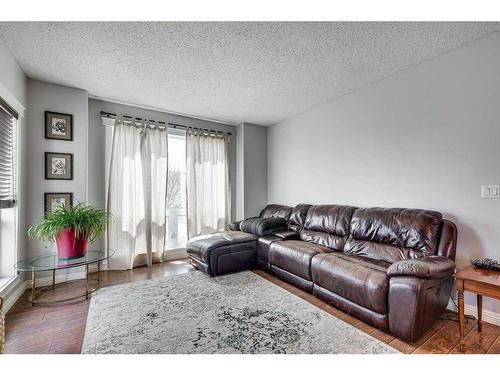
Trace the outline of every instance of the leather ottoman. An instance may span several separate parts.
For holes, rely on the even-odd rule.
[[[244,270],[253,269],[256,267],[256,250],[258,237],[252,234],[239,231],[228,231],[199,236],[191,239],[186,245],[188,257],[191,264],[211,276]]]

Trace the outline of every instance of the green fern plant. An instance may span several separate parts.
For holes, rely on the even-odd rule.
[[[65,206],[59,207],[50,212],[45,213],[41,220],[40,220],[29,228],[28,232],[29,238],[36,238],[45,242],[53,242],[56,235],[65,229],[69,229],[74,228],[76,238],[87,239],[89,243],[96,241],[105,231],[111,217],[109,213],[103,209],[79,203],[73,206]]]

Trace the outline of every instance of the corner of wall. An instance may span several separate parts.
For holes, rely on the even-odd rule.
[[[245,124],[242,123],[237,126],[236,131],[236,188],[235,186],[236,194],[236,207],[235,211],[236,215],[235,220],[242,220],[244,217],[244,213],[245,209],[244,204],[244,172],[245,166],[244,162],[245,158],[244,135]]]
[[[237,128],[237,177],[236,181],[237,185],[237,219],[241,219],[252,216],[257,216],[267,203],[267,128],[262,126],[248,123],[240,123]]]

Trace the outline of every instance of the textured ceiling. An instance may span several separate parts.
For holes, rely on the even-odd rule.
[[[500,28],[498,23],[345,23],[336,22],[316,23],[305,22],[297,23],[183,23],[42,23],[2,22],[0,26],[0,37],[6,44],[29,77],[84,89],[94,96],[234,123],[245,122],[268,125],[278,122],[337,97],[491,33]]]

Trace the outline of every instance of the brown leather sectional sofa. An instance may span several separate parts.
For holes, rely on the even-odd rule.
[[[415,341],[427,330],[444,311],[448,303],[453,283],[454,262],[457,236],[456,226],[437,212],[424,210],[395,208],[362,208],[334,205],[298,205],[292,210],[288,223],[288,230],[259,238],[257,245],[257,259],[260,267],[297,286],[316,295],[336,307],[372,325],[409,341]]]
[[[300,204],[294,208],[280,205],[268,205],[259,218],[285,218],[286,227],[282,226],[270,235],[268,226],[264,236],[241,232],[242,227],[253,228],[260,220],[253,220],[250,226],[235,221],[230,227],[230,231],[199,237],[189,241],[187,251],[192,264],[212,275],[252,268],[257,264],[261,268],[315,295],[342,310],[376,327],[389,332],[407,341],[415,341],[434,323],[446,308],[452,288],[457,234],[456,226],[434,211],[398,208],[361,208],[337,205],[312,205]]]

